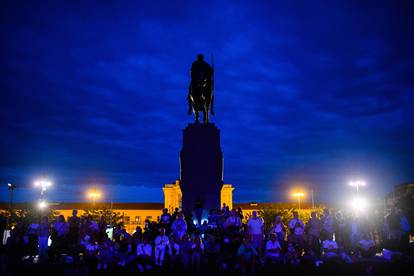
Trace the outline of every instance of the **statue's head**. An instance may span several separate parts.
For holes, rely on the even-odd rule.
[[[198,54],[197,56],[197,60],[202,61],[204,60],[204,58],[203,54]]]

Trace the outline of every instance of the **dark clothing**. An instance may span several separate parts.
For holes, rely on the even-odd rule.
[[[193,63],[191,69],[191,79],[194,80],[200,80],[205,78],[209,81],[211,80],[213,73],[213,71],[210,65],[206,62],[202,60],[198,60],[194,62]]]

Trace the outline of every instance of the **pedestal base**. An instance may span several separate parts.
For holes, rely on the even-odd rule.
[[[220,195],[223,183],[222,177],[223,173],[223,158],[220,146],[220,130],[213,124],[197,124],[193,123],[188,125],[183,132],[183,146],[180,155],[180,180],[183,199],[183,208],[193,211],[199,208],[207,210],[220,208]]]

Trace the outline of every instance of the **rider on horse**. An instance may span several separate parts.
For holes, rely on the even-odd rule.
[[[204,61],[204,57],[201,53],[197,56],[197,60],[192,63],[191,70],[191,82],[189,90],[188,101],[189,109],[187,114],[191,114],[192,110],[192,105],[190,96],[194,96],[192,94],[192,87],[195,87],[197,81],[206,79],[207,90],[212,92],[212,86],[213,70],[211,66],[206,62]]]

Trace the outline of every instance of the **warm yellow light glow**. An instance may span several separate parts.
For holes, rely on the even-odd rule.
[[[297,198],[304,197],[304,193],[302,192],[296,192],[292,194],[294,197],[299,197]]]
[[[94,199],[101,197],[101,194],[97,192],[89,192],[88,195],[90,198],[96,198]]]
[[[91,189],[88,193],[87,191],[87,195],[92,201],[93,206],[95,206],[95,204],[96,200],[100,198],[102,195],[101,191],[100,193],[96,188]]]

